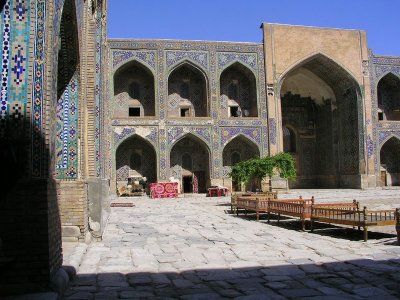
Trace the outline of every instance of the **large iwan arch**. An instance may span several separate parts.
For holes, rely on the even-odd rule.
[[[293,132],[297,132],[296,147],[298,177],[297,181],[293,182],[292,187],[303,188],[328,187],[360,187],[360,154],[359,149],[363,142],[360,138],[359,129],[360,118],[358,113],[361,94],[359,84],[350,73],[337,63],[323,54],[316,54],[301,62],[291,69],[287,71],[281,79],[280,98],[282,121],[282,129],[289,125]]]

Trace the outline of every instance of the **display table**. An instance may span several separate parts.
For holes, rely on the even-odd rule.
[[[208,196],[211,197],[216,197],[227,196],[228,194],[228,188],[220,186],[213,186],[209,188],[208,189]]]
[[[149,187],[150,189],[150,194],[151,198],[173,198],[178,197],[178,183],[176,182],[159,182],[155,183],[150,183]]]

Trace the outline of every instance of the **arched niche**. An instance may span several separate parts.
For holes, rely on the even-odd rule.
[[[127,185],[129,177],[146,177],[148,183],[155,182],[157,181],[157,156],[153,145],[143,138],[137,135],[133,135],[133,136],[123,141],[118,147],[115,153],[117,188]]]
[[[283,151],[285,152],[292,153],[296,153],[297,145],[296,133],[295,132],[292,128],[288,126],[284,126],[283,129]]]
[[[388,73],[383,77],[379,80],[377,88],[378,104],[379,111],[378,112],[378,117],[379,121],[386,120],[400,121],[400,78],[392,73]]]
[[[400,186],[400,139],[392,137],[385,142],[381,148],[380,153],[380,168],[379,172],[381,186]]]
[[[189,133],[177,141],[172,147],[170,153],[170,166],[176,173],[177,179],[180,180],[182,192],[187,193],[204,193],[209,185],[210,179],[210,152],[208,147],[201,139]]]
[[[114,117],[120,118],[151,117],[155,117],[155,89],[153,73],[144,65],[135,60],[132,61],[128,62],[119,68],[115,73],[113,78],[114,94]]]
[[[296,133],[296,156],[298,176],[296,181],[292,182],[291,186],[295,188],[336,187],[357,187],[360,170],[360,159],[359,145],[363,142],[359,140],[359,117],[358,110],[362,108],[358,106],[361,93],[358,83],[350,73],[340,65],[323,54],[317,54],[304,60],[286,72],[281,78],[280,98],[283,134],[283,141]],[[291,135],[284,135],[285,127],[289,128],[293,131],[285,131]],[[290,144],[294,145],[293,140]]]
[[[175,68],[170,74],[168,78],[168,99],[167,116],[175,118],[200,117],[209,117],[209,107],[207,91],[207,80],[205,74],[192,64],[188,62],[184,62]]]
[[[232,166],[238,162],[243,161],[260,156],[260,152],[258,146],[253,142],[249,139],[241,135],[239,135],[227,143],[224,148],[222,153],[223,161],[223,166]]]
[[[223,117],[258,117],[257,88],[256,79],[252,71],[242,64],[238,62],[235,62],[223,71],[220,76],[220,100],[223,105],[222,105],[225,109],[219,113]]]

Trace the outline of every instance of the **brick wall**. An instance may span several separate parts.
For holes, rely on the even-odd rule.
[[[75,226],[79,227],[82,238],[88,230],[88,217],[87,194],[87,183],[83,181],[57,181],[56,185],[57,189],[58,201],[60,212],[60,218],[62,226]]]

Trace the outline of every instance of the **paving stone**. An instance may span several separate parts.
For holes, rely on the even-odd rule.
[[[282,289],[278,292],[287,297],[294,297],[296,298],[303,297],[318,296],[323,294],[321,292],[314,289],[311,289],[306,288],[302,289]]]
[[[183,295],[179,298],[184,300],[186,299],[189,300],[204,300],[215,299],[219,299],[221,298],[219,294],[215,293],[198,293],[200,294],[195,294]]]
[[[122,299],[134,299],[132,298],[139,299],[154,298],[154,293],[150,292],[132,291],[122,291],[119,293],[119,297]]]
[[[268,225],[265,221],[255,222],[224,213],[226,207],[218,204],[229,204],[229,198],[211,199],[204,197],[192,197],[155,201],[145,198],[135,199],[135,210],[128,211],[124,208],[113,209],[102,241],[83,247],[77,242],[69,248],[65,263],[73,263],[77,270],[77,282],[72,281],[66,294],[66,300],[77,295],[89,299],[111,297],[128,298],[177,298],[181,296],[190,299],[228,298],[245,299],[284,299],[288,298],[321,299],[349,299],[364,298],[369,292],[377,298],[389,299],[394,295],[399,295],[400,269],[400,247],[388,244],[388,239],[372,240],[367,243],[305,232]],[[345,195],[350,199],[364,197],[366,202],[380,194],[356,190],[335,190],[336,196]],[[332,192],[321,191],[314,195],[320,201],[332,199]],[[290,192],[281,196],[292,198],[295,192]],[[309,196],[316,191],[305,191]],[[81,277],[85,271],[88,277]],[[92,275],[100,273],[97,277]]]

